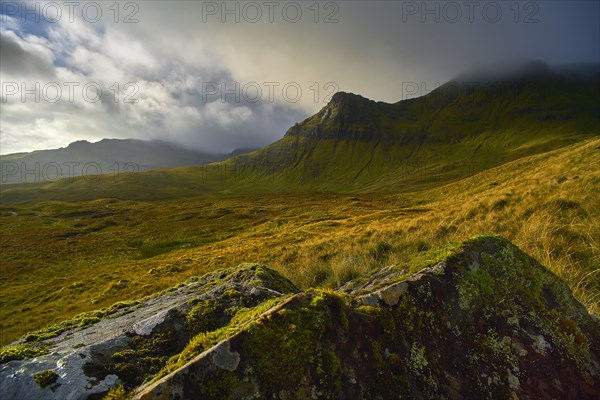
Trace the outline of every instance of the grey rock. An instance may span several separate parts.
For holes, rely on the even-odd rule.
[[[401,282],[396,284],[391,285],[377,292],[378,297],[386,304],[389,306],[393,306],[397,304],[401,295],[405,293],[408,289],[408,284],[405,282]]]
[[[218,367],[230,371],[234,371],[237,367],[240,361],[240,357],[239,353],[230,351],[230,343],[227,339],[217,345],[214,349],[214,352],[212,357],[213,363]]]
[[[284,295],[280,291],[297,290],[289,281],[264,266],[256,264],[243,264],[238,267],[217,271],[167,290],[155,296],[145,298],[137,304],[121,308],[89,327],[71,329],[44,341],[51,346],[50,353],[33,359],[15,360],[0,365],[0,399],[71,400],[84,400],[92,396],[101,396],[123,379],[115,374],[102,373],[104,366],[112,362],[111,354],[131,349],[131,337],[150,338],[167,328],[175,329],[178,335],[173,344],[176,352],[181,351],[191,336],[184,324],[186,315],[192,308],[189,300],[196,299],[200,301],[210,299],[216,300],[219,305],[223,292],[232,289],[248,294],[249,304],[258,304],[267,299]],[[239,353],[230,352],[228,341],[214,348],[213,364],[225,370],[235,370],[239,361]],[[59,376],[55,383],[42,388],[34,381],[34,374],[52,369]],[[277,281],[268,280],[270,276],[276,277]]]
[[[133,325],[133,330],[137,335],[146,336],[150,335],[155,327],[163,322],[164,322],[166,316],[169,310],[164,310],[142,321],[138,322]]]
[[[371,293],[366,295],[358,297],[359,302],[360,302],[364,305],[371,306],[373,307],[378,305],[379,303],[379,296],[373,293]]]

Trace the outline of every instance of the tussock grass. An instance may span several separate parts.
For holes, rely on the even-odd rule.
[[[27,332],[67,319],[83,312],[109,306],[116,301],[134,299],[162,290],[190,277],[243,262],[261,262],[275,268],[301,287],[337,287],[350,280],[391,264],[411,266],[425,264],[427,260],[418,258],[424,251],[486,233],[502,234],[566,281],[577,298],[593,313],[600,314],[600,172],[596,164],[600,157],[600,138],[595,138],[553,151],[516,160],[458,181],[431,189],[397,194],[353,194],[309,193],[257,195],[225,198],[203,198],[158,201],[100,200],[81,202],[41,202],[11,206],[9,211],[0,208],[2,269],[0,284],[0,320],[3,345]]]

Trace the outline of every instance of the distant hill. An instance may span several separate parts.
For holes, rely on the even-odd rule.
[[[221,161],[233,155],[241,154],[245,151],[236,150],[233,154],[217,154],[192,150],[162,141],[148,141],[129,139],[104,139],[98,142],[93,143],[83,140],[74,142],[64,148],[12,154],[0,156],[1,177],[1,183],[44,182],[84,175],[94,177],[99,174],[124,175],[150,170],[186,166],[201,165],[217,161]]]
[[[133,179],[120,181],[117,187],[108,177],[91,183],[84,180],[54,182],[34,189],[2,188],[3,201],[26,201],[30,199],[63,199],[82,200],[106,197],[142,199],[170,198],[183,196],[324,191],[346,193],[371,192],[405,192],[438,186],[519,158],[555,149],[600,135],[600,64],[579,64],[551,67],[538,61],[499,70],[487,68],[465,73],[424,96],[391,104],[373,101],[356,94],[341,92],[335,94],[327,105],[316,114],[290,128],[280,140],[259,150],[201,167],[189,167],[135,174]]]

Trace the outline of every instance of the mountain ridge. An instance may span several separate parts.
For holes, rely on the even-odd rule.
[[[163,191],[183,195],[210,195],[221,196],[302,191],[319,191],[345,193],[414,191],[450,182],[516,159],[552,150],[598,136],[600,129],[600,74],[573,74],[569,66],[558,68],[559,72],[539,75],[536,69],[497,84],[448,82],[425,96],[392,103],[377,102],[355,94],[343,92],[334,95],[329,103],[317,113],[291,127],[281,139],[258,150],[204,166],[155,171],[135,174],[135,178],[127,181],[132,194],[148,196],[150,192]],[[3,188],[2,193],[4,201],[22,200],[30,196],[37,198],[61,198],[58,194],[66,189],[73,198],[84,199],[109,197],[114,195],[113,182],[105,178],[93,181],[94,191],[87,190],[91,184],[75,179],[71,182],[56,181],[36,188]],[[594,64],[583,69],[596,71]]]
[[[86,174],[95,176],[103,174],[114,175],[136,173],[151,170],[199,165],[203,165],[224,160],[230,157],[252,151],[251,149],[237,149],[230,153],[213,153],[194,150],[172,143],[160,140],[120,139],[110,139],[106,138],[96,142],[90,142],[86,140],[79,140],[60,148],[8,154],[0,156],[1,184],[16,184],[28,182],[36,182],[53,181],[63,178],[72,178]]]
[[[519,96],[536,95],[542,100],[540,104],[550,101],[544,95],[558,96],[566,94],[574,94],[581,90],[586,91],[587,85],[587,93],[594,102],[583,109],[587,111],[596,111],[595,118],[599,118],[596,105],[600,106],[600,64],[568,65],[551,67],[541,61],[517,65],[507,72],[501,73],[483,68],[462,74],[423,96],[394,103],[378,102],[353,93],[338,92],[333,95],[329,103],[316,114],[295,125],[286,132],[285,136],[305,136],[318,139],[344,139],[357,140],[370,139],[379,135],[358,135],[358,139],[352,134],[369,128],[376,133],[384,128],[378,119],[382,117],[407,123],[418,121],[420,112],[424,117],[436,116],[445,107],[452,106],[452,103],[463,100],[462,109],[456,110],[467,114],[469,105],[475,107],[489,105],[501,96],[512,96],[515,101]],[[548,109],[549,113],[538,118],[575,118],[563,112],[570,108],[568,103],[564,102]],[[516,113],[523,112],[523,108],[516,104],[508,111]],[[423,124],[416,130],[427,134],[429,126]],[[428,108],[434,108],[433,115],[422,113]],[[558,84],[558,88],[547,88],[548,82]],[[345,129],[349,135],[343,138],[338,134]],[[534,93],[528,93],[529,86],[533,86]]]
[[[380,102],[376,102],[354,93],[336,92],[332,97],[329,103],[313,116],[293,126],[285,133],[284,137],[305,136],[315,139],[338,139],[349,138],[350,140],[363,141],[369,140],[373,137],[369,134],[369,130],[378,129],[378,108],[384,106],[391,106],[391,104]],[[312,123],[316,119],[316,124]]]

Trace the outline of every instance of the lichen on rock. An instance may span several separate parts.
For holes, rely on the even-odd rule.
[[[291,282],[262,264],[248,264],[217,271],[198,278],[194,278],[156,295],[132,303],[120,303],[106,310],[90,313],[99,316],[92,322],[84,324],[78,323],[83,318],[77,317],[74,322],[66,322],[29,335],[16,343],[2,349],[0,369],[0,398],[71,399],[85,399],[99,396],[120,385],[124,391],[130,391],[160,373],[171,359],[183,351],[193,337],[204,332],[226,327],[241,310],[251,309],[273,299],[298,291]],[[207,315],[217,316],[210,324],[198,320]],[[229,359],[220,357],[221,364]]]
[[[414,274],[403,277],[395,267],[344,287],[344,293],[313,291],[297,294],[225,342],[241,357],[237,368],[225,376],[229,389],[216,398],[244,399],[249,398],[449,398],[561,398],[594,399],[600,375],[598,341],[600,337],[598,324],[572,296],[561,281],[503,238],[486,236],[476,238],[453,248],[442,261],[438,261]],[[139,399],[154,399],[174,386],[193,387],[205,395],[215,380],[199,378],[198,371],[209,371],[215,366],[208,357],[218,346],[192,361],[181,371],[155,383],[136,394]],[[193,398],[198,392],[184,393],[182,398]]]

